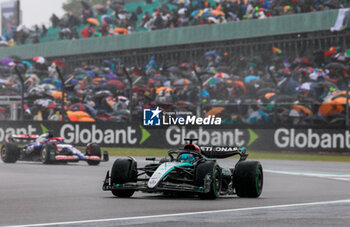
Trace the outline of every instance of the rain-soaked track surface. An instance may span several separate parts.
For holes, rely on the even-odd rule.
[[[138,192],[130,199],[120,199],[112,196],[111,192],[103,192],[101,186],[107,170],[111,168],[114,158],[110,162],[102,163],[98,166],[89,166],[84,162],[65,165],[44,165],[40,163],[20,162],[13,164],[0,163],[0,226],[13,225],[37,225],[43,223],[51,225],[80,226],[115,226],[119,225],[156,226],[256,226],[350,226],[350,163],[261,160],[264,170],[264,188],[262,196],[257,199],[245,199],[234,196],[223,197],[213,201],[203,200],[196,198],[170,198],[155,194],[146,194]],[[234,160],[230,159],[220,160],[222,166],[226,167],[234,165]],[[138,158],[139,166],[145,165],[144,158]]]

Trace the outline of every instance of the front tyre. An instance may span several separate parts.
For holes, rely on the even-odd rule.
[[[222,180],[221,177],[221,170],[217,163],[215,162],[203,162],[205,163],[200,163],[197,167],[195,173],[195,184],[198,186],[203,186],[205,182],[204,178],[208,175],[209,175],[211,181],[210,185],[210,189],[209,192],[205,193],[200,193],[199,196],[202,199],[215,199],[219,197],[219,192],[220,194]]]
[[[101,150],[99,145],[98,144],[90,143],[89,145],[88,143],[87,150],[87,154],[90,156],[96,156],[100,158],[101,159]],[[99,165],[100,161],[100,160],[87,160],[87,163],[90,165]]]
[[[136,182],[137,180],[137,164],[134,160],[130,159],[117,159],[114,163],[112,168],[111,175],[111,182],[112,186],[129,182]],[[112,194],[118,197],[126,198],[130,197],[134,194],[135,190],[120,190],[112,189]]]
[[[7,143],[1,146],[1,158],[3,162],[8,163],[14,163],[18,160],[19,156],[19,149],[17,145],[13,143]]]
[[[263,172],[262,165],[257,161],[241,161],[243,162],[238,162],[235,168],[233,175],[233,184],[235,188],[236,192],[239,197],[256,198],[260,196],[262,192],[263,186]]]

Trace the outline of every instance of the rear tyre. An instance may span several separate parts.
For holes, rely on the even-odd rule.
[[[233,184],[235,188],[236,192],[239,197],[256,198],[260,196],[262,192],[263,186],[263,170],[261,165],[260,162],[256,161],[243,161],[238,163],[237,162],[233,175]]]
[[[51,157],[53,153],[55,155],[57,150],[56,145],[48,143],[44,145],[41,151],[41,155],[40,155],[42,163],[45,164],[52,164],[54,160],[53,161]]]
[[[1,151],[1,158],[3,162],[8,163],[14,163],[18,160],[19,156],[19,149],[17,145],[13,143],[7,143],[3,145],[2,144]]]
[[[98,156],[101,160],[101,150],[99,145],[98,144],[90,143],[87,148],[87,154],[90,156]],[[98,165],[100,162],[100,160],[87,160],[87,163],[90,165]]]
[[[219,197],[219,195],[221,188],[221,172],[220,168],[217,164],[216,162],[203,162],[205,163],[201,163],[196,167],[195,176],[195,182],[196,186],[203,186],[205,181],[205,177],[209,174],[211,181],[210,188],[209,192],[205,193],[200,193],[199,196],[202,199],[215,199]]]
[[[136,182],[137,180],[137,164],[134,160],[130,159],[117,159],[114,163],[112,168],[111,175],[111,182],[112,186],[129,182]],[[134,194],[135,190],[112,190],[112,194],[118,197],[126,198],[130,197]]]

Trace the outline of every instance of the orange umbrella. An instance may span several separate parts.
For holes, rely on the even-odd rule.
[[[128,34],[129,33],[128,29],[120,27],[115,29],[114,28],[114,33],[121,34]]]
[[[342,113],[344,110],[345,109],[343,105],[338,103],[339,102],[332,100],[334,101],[327,102],[322,104],[319,109],[319,113],[320,113],[324,116],[328,116],[329,114],[338,113]]]
[[[79,121],[80,122],[95,122],[95,120],[93,118],[89,117],[82,117],[84,118],[80,118]]]
[[[216,16],[221,15],[221,16],[225,16],[225,13],[223,11],[219,10],[214,10],[210,11],[210,13]]]
[[[100,23],[96,18],[91,18],[93,17],[89,18],[88,17],[87,22],[88,22],[92,24],[97,25],[97,26],[101,24]]]
[[[169,87],[160,87],[156,89],[156,94],[158,94],[163,91],[166,93],[174,91],[173,90],[173,89]]]
[[[93,83],[98,84],[102,82],[102,78],[94,78],[93,81]]]
[[[107,96],[106,101],[108,104],[108,105],[112,107],[115,102],[114,98],[110,97],[108,97]]]
[[[334,98],[342,97],[346,97],[346,91],[344,90],[345,91],[340,91],[336,93],[333,95],[332,96],[332,100],[336,99]],[[349,92],[349,98],[350,96],[350,90]]]
[[[310,109],[304,106],[300,105],[295,105],[294,104],[293,109],[299,112],[302,112],[307,115],[311,115],[312,113]]]
[[[83,111],[75,111],[71,112],[67,115],[69,116],[73,116],[79,119],[80,120],[81,118],[85,118],[85,117],[89,118],[90,116],[89,114]]]
[[[79,121],[79,119],[75,116],[71,115],[68,115],[69,120],[72,121]]]
[[[62,92],[60,91],[54,91],[56,92],[52,92],[51,95],[51,96],[55,98],[60,99],[62,98]],[[65,99],[67,97],[67,93],[65,93]]]
[[[241,81],[235,81],[233,87],[236,88],[241,88],[243,90],[244,94],[247,94],[247,90],[243,82]]]
[[[206,116],[215,115],[217,115],[223,112],[225,109],[224,107],[213,107],[213,108],[209,110],[206,114]]]
[[[276,95],[275,94],[274,92],[270,92],[268,93],[267,93],[263,96],[267,99],[271,99],[270,98]]]
[[[346,105],[346,102],[347,98],[345,97],[338,97],[332,100],[335,102],[341,104]],[[350,100],[348,100],[349,105],[350,104]]]

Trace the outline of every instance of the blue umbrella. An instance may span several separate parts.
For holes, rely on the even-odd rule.
[[[32,65],[33,64],[27,61],[23,61],[21,62],[25,65],[27,65],[27,67],[31,67]]]
[[[205,53],[205,57],[214,57],[216,55],[216,51],[215,50],[213,51],[209,51]]]
[[[258,80],[259,82],[260,78],[261,77],[254,75],[249,75],[244,78],[244,82],[248,83],[254,80]]]
[[[95,73],[94,72],[89,70],[85,70],[85,73],[92,77],[95,77]]]
[[[269,115],[267,115],[264,111],[260,110],[256,111],[255,111],[251,113],[250,113],[246,121],[249,123],[264,124],[268,123],[270,119]]]
[[[103,15],[101,18],[101,20],[107,23],[108,24],[113,24],[113,20],[112,17],[111,17],[107,15]]]
[[[231,12],[228,12],[228,15],[234,20],[236,20],[237,19],[237,15]]]
[[[203,89],[202,93],[202,97],[210,97],[210,96],[209,92]],[[198,97],[200,97],[200,92],[198,92]]]
[[[199,12],[199,10],[196,10],[192,12],[191,15],[193,17],[195,17]]]
[[[109,73],[108,75],[107,73],[107,77],[110,79],[116,79],[119,77],[117,75],[113,73]]]

